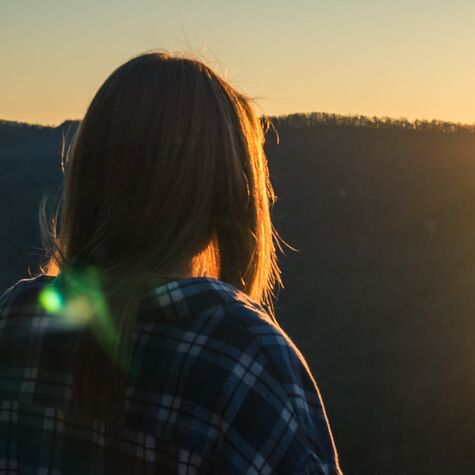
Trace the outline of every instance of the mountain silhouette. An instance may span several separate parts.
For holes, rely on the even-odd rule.
[[[266,144],[271,177],[278,199],[272,210],[277,231],[297,252],[287,250],[280,258],[285,288],[279,292],[276,309],[279,321],[304,354],[321,390],[345,474],[475,473],[475,336],[475,126],[439,121],[422,121],[316,113],[273,117]],[[42,255],[37,218],[39,201],[47,194],[53,203],[62,189],[61,152],[63,141],[69,143],[80,122],[68,120],[56,127],[0,120],[0,290],[37,271]]]

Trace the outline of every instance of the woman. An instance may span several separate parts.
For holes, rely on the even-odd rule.
[[[281,284],[275,245],[281,246],[270,216],[270,206],[276,202],[263,149],[264,130],[248,99],[200,61],[158,52],[149,52],[130,59],[109,76],[94,97],[67,153],[63,199],[51,229],[48,262],[41,275],[19,282],[3,294],[0,301],[0,462],[7,473],[122,474],[147,473],[285,474],[342,473],[320,393],[301,353],[276,322],[272,302],[274,285]]]

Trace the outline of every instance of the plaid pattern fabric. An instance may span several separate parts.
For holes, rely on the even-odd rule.
[[[58,316],[46,313],[38,303],[38,293],[53,277],[39,276],[18,282],[0,297],[0,474],[43,475],[84,474],[257,474],[341,474],[337,455],[319,391],[303,357],[288,336],[270,320],[263,308],[233,286],[213,278],[194,277],[168,282],[145,293],[140,306],[139,315],[133,336],[133,360],[139,369],[138,376],[126,386],[126,411],[115,424],[97,421],[92,424],[81,424],[71,418],[72,376],[71,370],[72,352],[79,331],[58,326]]]

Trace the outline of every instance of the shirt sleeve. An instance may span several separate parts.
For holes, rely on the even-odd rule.
[[[222,430],[214,462],[215,473],[238,474],[281,474],[304,475],[311,474],[342,475],[334,442],[320,393],[303,355],[280,327],[268,324],[260,324],[246,329],[252,336],[243,352],[237,357],[223,388],[220,412],[222,416]],[[240,328],[235,331],[235,338],[240,339]]]

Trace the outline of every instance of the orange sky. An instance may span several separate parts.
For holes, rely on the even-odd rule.
[[[475,122],[475,96],[472,91],[475,80],[475,2],[467,0],[438,1],[318,0],[242,0],[234,2],[221,0],[161,2],[157,0],[115,0],[68,2],[57,0],[20,0],[0,3],[0,119],[56,125],[66,119],[82,117],[94,93],[112,70],[135,54],[153,48],[196,52],[210,62],[238,88],[247,94],[258,97],[262,112],[269,114],[320,111],[348,114],[354,113],[381,116],[451,120],[471,123]]]

